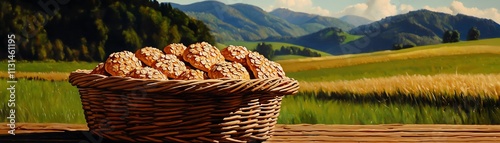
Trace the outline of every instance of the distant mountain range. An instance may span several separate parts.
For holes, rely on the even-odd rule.
[[[500,37],[500,25],[492,20],[474,17],[461,14],[453,15],[438,12],[434,12],[427,10],[417,10],[405,14],[388,17],[370,24],[357,27],[347,32],[354,35],[362,35],[366,37],[347,43],[347,45],[354,48],[353,52],[369,52],[392,49],[393,44],[415,45],[417,46],[435,44],[441,43],[443,34],[447,30],[458,30],[461,34],[461,40],[466,40],[467,34],[471,27],[476,27],[480,32],[480,39]],[[347,47],[340,47],[344,49]]]
[[[354,28],[354,26],[339,19],[335,18],[290,11],[285,9],[277,9],[272,12],[267,12],[256,6],[245,4],[235,4],[229,5],[216,1],[204,1],[195,3],[187,5],[182,5],[171,3],[172,7],[180,9],[190,16],[202,21],[212,29],[212,34],[216,37],[217,41],[239,41],[243,40],[247,41],[252,40],[259,40],[271,37],[297,37],[312,33],[328,27],[338,27],[347,30]],[[307,21],[298,21],[301,19],[305,19]]]
[[[270,12],[267,12],[258,7],[245,4],[239,4],[227,5],[223,3],[215,1],[205,1],[186,5],[171,4],[174,8],[178,8],[189,15],[206,23],[218,41],[265,41],[286,42],[312,48],[330,53],[336,55],[358,53],[362,53],[385,50],[392,50],[395,44],[420,46],[441,43],[443,33],[447,30],[458,30],[461,34],[461,39],[465,41],[468,30],[472,27],[477,27],[481,34],[480,39],[500,37],[500,25],[492,20],[474,17],[461,14],[453,15],[425,10],[412,11],[408,13],[389,17],[373,22],[365,18],[350,15],[342,17],[340,19],[292,11],[287,9],[277,9]],[[354,25],[360,25],[355,28]]]
[[[453,15],[425,10],[418,10],[405,14],[388,17],[370,24],[359,26],[347,32],[337,28],[327,28],[311,34],[297,37],[274,37],[266,39],[266,41],[285,42],[291,43],[307,47],[309,47],[335,55],[371,52],[385,50],[392,50],[394,44],[410,45],[417,46],[436,44],[442,43],[442,34],[447,30],[458,30],[461,34],[461,40],[466,40],[467,33],[471,27],[477,27],[481,34],[480,39],[500,37],[500,25],[489,19],[484,19],[461,14]]]
[[[307,32],[309,33],[316,32],[323,29],[331,27],[336,27],[346,31],[351,29],[355,27],[355,26],[351,24],[340,19],[335,18],[331,17],[327,17],[318,15],[305,13],[301,12],[295,12],[288,9],[283,8],[279,8],[269,12],[270,14],[286,20],[287,21],[293,24],[297,25],[302,28]]]
[[[352,24],[352,25],[357,27],[358,26],[368,24],[372,22],[373,22],[373,21],[363,17],[352,15],[346,15],[340,18],[339,19],[350,24]]]

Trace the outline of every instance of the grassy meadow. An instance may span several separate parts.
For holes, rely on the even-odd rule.
[[[34,80],[18,79],[16,86],[16,96],[15,100],[16,106],[15,105],[16,113],[16,122],[46,123],[77,123],[79,124],[86,123],[84,118],[82,106],[77,88],[73,86],[66,81],[54,81]],[[0,116],[5,117],[9,116],[7,102],[9,100],[9,96],[0,96],[0,100],[6,102],[0,102],[0,106],[4,110],[0,110]],[[8,87],[7,80],[3,79],[0,79],[0,87]],[[4,95],[8,95],[7,90],[0,90],[0,94]],[[7,118],[1,118],[0,122],[7,122]]]
[[[363,54],[309,58],[289,56],[278,57],[278,61],[283,67],[289,77],[299,80],[301,88],[297,95],[287,96],[283,99],[281,112],[278,123],[283,124],[313,123],[324,124],[389,124],[394,123],[417,124],[500,124],[500,38],[492,39],[417,47],[395,51],[385,51]],[[93,69],[97,63],[74,62],[17,62],[16,67],[16,76],[19,80],[16,86],[17,122],[38,122],[85,123],[83,112],[77,88],[70,85],[67,81],[70,72],[79,69]],[[7,75],[6,68],[0,68],[0,85],[4,87],[8,86],[5,79]],[[7,102],[0,102],[2,109],[0,115],[7,116]],[[7,90],[0,90],[0,94],[6,95]],[[7,101],[7,96],[1,96],[0,100]],[[7,67],[6,62],[0,62],[0,66]],[[6,122],[6,118],[1,118],[0,122]],[[237,43],[231,43],[235,45],[242,45]]]
[[[254,50],[257,46],[259,43],[263,43],[261,41],[257,42],[239,41],[231,41],[223,43],[226,45],[233,45],[244,46],[249,50]],[[289,46],[293,46],[298,47],[302,49],[308,47],[305,47],[298,45],[288,43],[278,42],[264,42],[267,44],[271,44],[273,49],[275,50],[279,50],[282,46],[288,47]],[[331,54],[313,49],[311,47],[311,50],[317,52],[323,56],[331,56]],[[218,47],[219,49],[223,49],[224,48]]]
[[[321,68],[314,70],[308,70],[296,72],[287,72],[287,76],[292,77],[300,81],[324,81],[347,80],[352,80],[364,78],[389,77],[404,74],[402,75],[410,74],[408,75],[420,74],[424,75],[447,74],[463,74],[500,73],[500,54],[470,54],[466,55],[439,56],[426,58],[399,60],[393,60],[385,62],[378,62],[363,64],[358,64],[350,66],[345,66],[334,68]],[[314,66],[323,66],[321,65],[308,65],[304,64],[304,66],[309,66],[301,68],[311,68]],[[296,69],[302,65],[297,64]]]

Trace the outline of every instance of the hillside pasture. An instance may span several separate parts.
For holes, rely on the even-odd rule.
[[[310,70],[316,70],[320,69],[341,67],[372,63],[385,62],[396,60],[414,59],[432,57],[455,55],[478,54],[500,54],[500,38],[496,38],[494,39],[489,39],[454,43],[423,46],[394,51],[382,51],[371,53],[355,54],[336,56],[320,57],[297,59],[283,60],[279,62],[283,67],[286,72],[294,72]]]
[[[227,42],[224,42],[225,45],[245,46],[248,50],[255,50],[255,49],[259,43],[265,42],[267,44],[271,44],[274,50],[278,50],[283,46],[288,47],[293,46],[301,48],[299,49],[308,48],[312,50],[312,51],[317,52],[322,56],[331,56],[331,54],[317,50],[313,49],[314,48],[305,47],[298,45],[286,43],[280,42],[269,42],[261,41],[257,42],[239,41],[231,41]]]
[[[325,61],[312,63],[313,62],[295,63],[287,63],[282,65],[287,75],[300,81],[326,81],[353,80],[366,78],[387,77],[401,75],[412,75],[416,74],[425,75],[448,74],[481,74],[500,73],[500,54],[466,54],[462,55],[439,56],[415,59],[393,60],[382,62],[369,62],[362,64],[353,64],[357,62],[362,62],[357,59],[350,60],[346,59]],[[329,66],[339,66],[334,68],[326,68]],[[296,72],[289,72],[292,70],[299,70]],[[339,62],[346,62],[344,63],[337,63]]]

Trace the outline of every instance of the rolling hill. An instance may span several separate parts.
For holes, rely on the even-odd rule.
[[[307,32],[314,32],[330,27],[336,27],[341,29],[345,31],[347,31],[355,27],[351,23],[345,22],[340,19],[312,14],[305,13],[301,12],[295,12],[288,9],[283,8],[279,8],[269,12],[270,14],[281,18],[286,20],[291,23],[297,25],[302,28]]]
[[[185,5],[171,3],[172,7],[176,8],[184,12],[194,18],[203,21],[212,31],[212,33],[218,42],[231,41],[249,41],[260,40],[272,37],[297,37],[305,35],[330,27],[337,27],[346,31],[354,28],[354,26],[337,18],[321,16],[317,15],[291,11],[287,9],[277,9],[271,12],[267,12],[256,6],[241,3],[228,5],[217,1],[203,1]]]
[[[348,23],[353,25],[357,27],[358,26],[368,24],[374,21],[367,19],[363,17],[352,15],[345,15],[345,16],[338,18],[341,20]]]
[[[500,38],[487,39],[474,41],[466,41],[455,43],[442,44],[423,46],[395,51],[382,51],[370,53],[357,54],[311,58],[295,59],[278,61],[289,76],[299,80],[308,81],[319,81],[350,80],[364,78],[384,77],[410,74],[430,75],[441,74],[479,74],[500,73],[500,57]]]
[[[279,42],[265,42],[267,44],[271,44],[273,49],[275,50],[279,50],[282,46],[287,47],[293,46],[298,48],[301,49],[307,48],[314,52],[318,52],[322,57],[331,56],[331,54],[325,52],[310,48],[302,46],[289,43]],[[249,50],[255,50],[255,49],[259,43],[263,42],[264,41],[229,41],[224,43],[224,47],[226,45],[231,45],[244,46]],[[297,59],[308,58],[308,57],[296,55],[277,55],[276,58],[272,59],[273,60],[282,60]],[[223,48],[219,47],[217,48],[221,49]]]
[[[341,29],[333,27],[329,27],[331,28],[326,28],[317,32],[310,34],[298,37],[283,37],[285,38],[274,37],[266,39],[265,41],[284,42],[299,45],[306,47],[310,47],[317,50],[325,52],[330,54],[339,55],[343,53],[342,49],[337,48],[344,44],[361,38],[364,36],[356,35],[352,35],[345,32]]]
[[[347,32],[341,31],[337,28],[327,28],[314,33],[298,37],[294,37],[268,38],[267,41],[275,41],[291,43],[320,50],[335,55],[362,53],[366,53],[387,50],[393,50],[393,45],[397,44],[417,46],[440,44],[442,41],[441,37],[446,30],[458,30],[461,34],[461,40],[465,40],[468,30],[473,27],[477,27],[481,34],[480,39],[500,37],[500,25],[491,20],[474,17],[461,14],[456,15],[452,15],[424,10],[417,10],[405,14],[388,17],[370,24],[359,26]],[[345,39],[341,35],[345,35]]]
[[[308,33],[298,26],[290,23],[285,20],[272,15],[260,8],[252,5],[240,4],[227,5],[221,2],[215,1],[201,1],[203,2],[198,2],[187,5],[181,5],[172,3],[172,7],[177,8],[190,16],[202,21],[212,30],[212,34],[216,37],[217,41],[231,41],[252,40],[256,40],[269,37],[280,36],[298,36],[306,34]]]
[[[417,46],[437,44],[441,43],[441,37],[446,30],[458,30],[461,34],[461,40],[466,40],[467,31],[472,27],[477,27],[481,33],[480,38],[481,39],[500,37],[500,25],[489,19],[484,19],[461,14],[453,15],[425,10],[417,10],[405,14],[388,17],[370,24],[360,26],[349,31],[350,34],[357,35],[365,35],[364,38],[353,41],[340,47],[343,49],[351,49],[349,53],[362,53],[385,50],[391,50],[394,44],[415,45]]]

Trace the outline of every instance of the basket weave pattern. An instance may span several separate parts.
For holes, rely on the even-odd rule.
[[[138,79],[91,74],[87,71],[75,71],[70,74],[69,80],[71,84],[78,87],[84,111],[85,118],[92,133],[117,141],[140,142],[234,142],[265,141],[271,137],[279,115],[282,96],[294,94],[298,91],[299,85],[297,81],[290,79],[262,79],[240,80],[223,79],[219,80],[212,79],[208,80],[166,80],[168,81]]]

